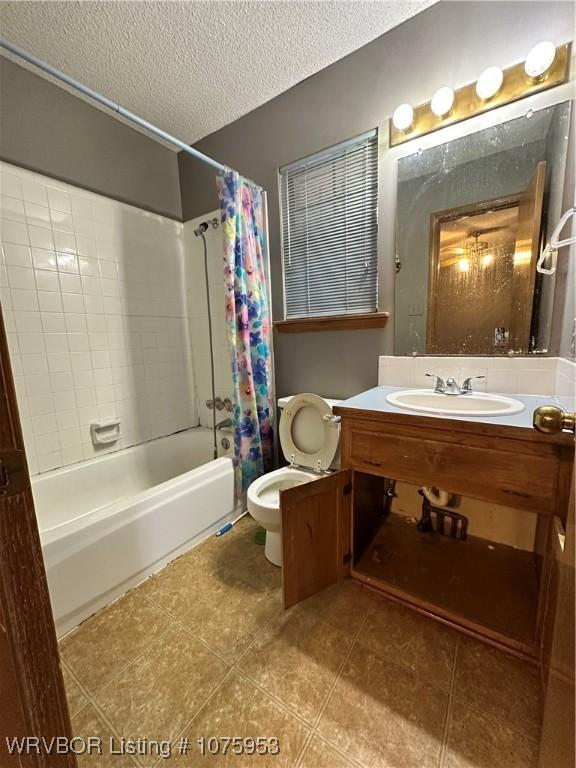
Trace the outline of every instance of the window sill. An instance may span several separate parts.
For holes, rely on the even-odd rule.
[[[273,323],[276,330],[281,333],[291,333],[314,332],[345,330],[363,330],[377,328],[383,328],[386,324],[389,317],[389,312],[372,312],[370,313],[341,315],[333,316],[302,318],[278,321]]]

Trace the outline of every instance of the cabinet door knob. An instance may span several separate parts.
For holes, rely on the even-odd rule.
[[[541,406],[534,411],[533,418],[533,425],[535,429],[544,434],[556,434],[562,431],[576,432],[576,413],[567,413],[555,406]]]

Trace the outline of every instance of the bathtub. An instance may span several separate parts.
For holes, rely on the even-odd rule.
[[[199,427],[33,477],[32,487],[57,634],[60,638],[86,618],[207,537],[234,516],[234,477],[232,461],[228,455],[212,460],[212,430]]]

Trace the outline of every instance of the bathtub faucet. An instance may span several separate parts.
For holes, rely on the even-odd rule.
[[[232,419],[228,418],[226,418],[216,423],[215,428],[218,430],[222,430],[228,428],[232,428],[233,424]]]

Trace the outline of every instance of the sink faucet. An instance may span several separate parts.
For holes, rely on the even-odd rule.
[[[478,379],[485,378],[485,376],[475,376],[466,378],[461,386],[461,388],[453,377],[449,377],[445,382],[440,376],[430,373],[425,373],[426,376],[434,378],[435,380],[434,392],[441,394],[452,395],[462,395],[472,393],[472,379]]]

